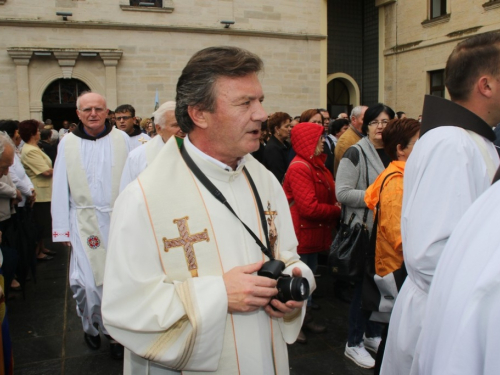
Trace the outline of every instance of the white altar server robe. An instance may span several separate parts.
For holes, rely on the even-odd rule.
[[[441,254],[451,233],[462,216],[471,205],[492,183],[483,157],[477,145],[463,128],[443,126],[429,131],[416,143],[405,168],[404,189],[401,226],[404,259],[408,275],[398,295],[391,317],[386,347],[380,374],[404,375],[410,373],[412,362],[425,313],[428,292]],[[498,156],[492,142],[480,137],[497,168],[499,163]]]
[[[130,152],[123,170],[120,186],[120,192],[132,181],[136,179],[139,175],[148,165],[148,152],[149,154],[149,159],[154,159],[164,145],[165,144],[161,136],[157,135],[146,143],[134,149]],[[148,147],[149,152],[146,151]]]
[[[148,136],[148,135],[144,133],[140,133],[140,134],[132,136],[129,136],[129,140],[130,148],[131,151],[139,147],[144,144],[152,138]]]
[[[462,218],[451,236],[444,250],[437,268],[428,296],[426,315],[412,368],[412,374],[431,375],[470,375],[474,374],[497,375],[500,371],[500,336],[498,330],[500,319],[500,232],[498,228],[500,221],[500,183],[497,182],[476,201]]]

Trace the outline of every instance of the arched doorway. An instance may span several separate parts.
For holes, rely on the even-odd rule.
[[[68,120],[70,122],[78,122],[78,118],[76,114],[76,100],[81,93],[85,91],[89,91],[89,87],[83,82],[77,79],[59,79],[54,81],[47,87],[42,96],[43,112],[43,120],[50,119],[52,120],[55,129],[59,129],[61,127],[64,120]]]
[[[327,96],[328,104],[330,112],[333,117],[337,117],[340,113],[344,112],[349,114],[353,107],[351,103],[348,89],[345,83],[340,79],[334,79],[328,83],[327,92]]]
[[[332,117],[337,117],[340,113],[344,112],[348,114],[351,112],[352,108],[359,105],[359,88],[355,81],[349,75],[342,73],[337,73],[328,76],[329,80],[327,88],[327,102],[329,111]]]

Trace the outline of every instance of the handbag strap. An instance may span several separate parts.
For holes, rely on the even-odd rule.
[[[373,256],[375,255],[376,240],[377,232],[378,220],[380,208],[380,197],[388,177],[395,174],[402,174],[401,172],[395,171],[385,176],[385,177],[381,185],[380,191],[379,194],[379,200],[376,205],[376,211],[373,224],[372,231],[370,238],[370,244],[369,249],[366,255]]]
[[[366,155],[361,146],[359,148],[363,156],[365,163],[365,172],[366,176],[367,190],[370,184],[369,181],[368,164]],[[363,224],[366,224],[369,210],[367,206],[364,211],[363,218]]]

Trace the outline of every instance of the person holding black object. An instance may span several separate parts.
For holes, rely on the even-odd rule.
[[[258,149],[261,125],[268,117],[262,106],[264,95],[257,75],[264,65],[257,55],[237,47],[212,47],[197,52],[190,60],[178,80],[175,113],[178,124],[187,135],[180,150],[175,139],[171,137],[154,160],[139,177],[125,188],[116,201],[111,226],[105,274],[102,311],[105,325],[110,334],[126,347],[124,373],[184,374],[197,371],[218,374],[289,374],[287,344],[296,341],[305,313],[304,299],[316,288],[312,272],[297,256],[297,244],[287,200],[279,182],[264,166],[248,154]]]

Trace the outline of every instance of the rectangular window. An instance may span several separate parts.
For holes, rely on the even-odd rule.
[[[136,6],[153,7],[157,7],[162,8],[163,4],[162,5],[163,1],[161,0],[130,0],[130,6]]]
[[[446,6],[447,8],[446,0],[430,0],[430,19],[433,19],[444,15],[447,14]]]
[[[444,98],[445,96],[445,82],[444,69],[442,70],[433,71],[429,72],[430,84],[430,95],[438,96]]]

